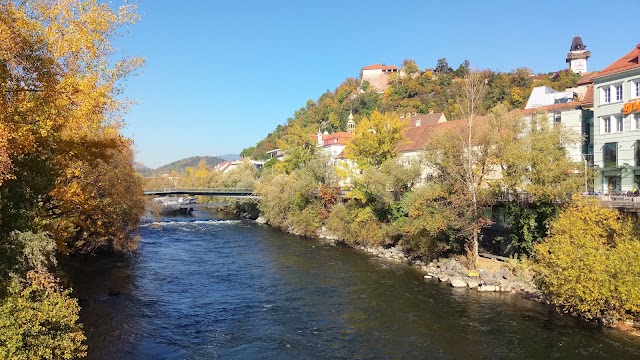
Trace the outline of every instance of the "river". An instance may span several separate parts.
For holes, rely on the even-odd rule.
[[[222,213],[198,209],[193,216],[150,221],[141,226],[139,250],[131,256],[115,259],[100,259],[85,264],[73,275],[74,293],[80,300],[90,359],[462,359],[640,359],[640,339],[612,330],[600,328],[554,312],[547,306],[509,294],[470,291],[423,279],[421,273],[406,265],[370,257],[356,250],[331,246],[317,240],[299,238],[250,221],[233,219]]]

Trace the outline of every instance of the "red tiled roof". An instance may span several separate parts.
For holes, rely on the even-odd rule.
[[[421,126],[425,126],[437,124],[439,120],[443,117],[443,113],[434,113],[430,114],[427,114],[415,115],[408,117],[404,118],[409,120],[409,126],[416,126],[416,121],[420,120]],[[446,121],[446,118],[443,119]]]
[[[585,85],[593,83],[593,77],[598,76],[598,72],[596,71],[592,71],[594,72],[589,72],[582,75],[577,81],[576,85],[578,86]]]
[[[565,110],[579,107],[583,103],[576,101],[571,101],[571,102],[555,104],[544,106],[528,109],[522,110],[523,115],[527,115],[534,114],[540,111],[547,111]]]
[[[399,69],[395,66],[391,65],[375,64],[371,64],[373,65],[369,65],[362,68],[362,70],[373,70],[377,69],[384,70],[395,70]]]
[[[627,54],[622,57],[597,74],[594,78],[600,77],[640,67],[639,61],[640,49],[640,43],[634,49]]]
[[[325,135],[323,134],[322,139],[323,137],[324,146],[337,145],[346,145],[350,142],[353,137],[353,134],[346,132],[336,132],[336,133]]]
[[[338,144],[339,145],[345,145],[353,138],[353,134],[346,132],[338,132],[330,134],[322,134],[322,139],[324,143],[324,146],[334,145]],[[315,142],[317,141],[317,134],[310,134],[310,139]]]
[[[438,121],[443,117],[444,113],[434,113],[430,114],[418,115],[403,118],[409,121],[409,126],[405,131],[405,139],[396,146],[396,152],[406,152],[422,150],[425,146],[435,125],[446,123],[446,117],[444,122],[440,123]],[[416,120],[420,120],[420,126],[416,126]]]
[[[425,126],[415,126],[407,128],[405,134],[405,139],[396,146],[396,152],[404,152],[419,151],[424,149],[427,143],[435,133],[456,127],[464,123],[458,119],[454,121],[447,121]]]
[[[585,106],[589,106],[594,104],[594,90],[593,85],[589,85],[583,99],[582,100],[582,105]]]

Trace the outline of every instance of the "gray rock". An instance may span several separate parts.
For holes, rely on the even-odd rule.
[[[479,284],[479,282],[477,278],[466,278],[465,280],[467,284],[467,286],[471,289],[478,288]]]
[[[453,287],[459,288],[463,287],[467,287],[467,283],[460,277],[454,277],[450,279],[450,282]]]
[[[485,292],[494,292],[499,290],[499,287],[498,287],[491,285],[486,285],[478,287],[478,291]]]
[[[498,275],[504,279],[511,279],[513,276],[511,272],[507,269],[501,269],[498,273]]]
[[[449,276],[446,274],[440,274],[438,277],[439,281],[444,282],[445,282],[449,280]]]

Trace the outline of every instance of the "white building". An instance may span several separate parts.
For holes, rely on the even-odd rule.
[[[561,92],[546,86],[540,86],[533,89],[525,107],[525,109],[530,109],[542,107],[551,105],[558,104],[568,103],[576,100],[577,96],[573,91],[565,91]]]
[[[640,187],[640,106],[636,106],[640,97],[640,43],[634,49],[613,63],[593,77],[594,85],[594,165],[598,171],[598,176],[596,180],[596,188],[605,193],[627,192]]]

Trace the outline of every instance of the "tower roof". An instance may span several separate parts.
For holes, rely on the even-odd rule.
[[[572,43],[569,51],[581,51],[586,50],[586,46],[584,45],[582,40],[580,36],[575,36],[572,41]]]

